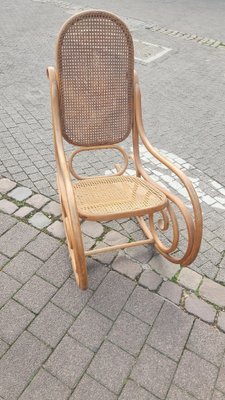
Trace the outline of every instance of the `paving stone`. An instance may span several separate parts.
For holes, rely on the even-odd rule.
[[[41,369],[33,379],[29,385],[26,389],[22,394],[20,398],[22,400],[61,400],[67,400],[72,390],[69,389],[58,380],[46,371]]]
[[[133,289],[135,284],[128,279],[116,273],[117,272],[110,271],[104,280],[100,285],[89,302],[89,305],[95,309],[111,319],[115,320],[126,302]]]
[[[182,288],[176,284],[172,282],[168,281],[164,282],[163,282],[158,292],[159,294],[169,300],[178,305],[179,305],[181,299],[182,293]]]
[[[49,200],[50,199],[40,194],[35,194],[26,201],[28,204],[37,209],[39,209],[45,205]]]
[[[37,270],[41,267],[42,263],[42,261],[30,254],[25,251],[23,251],[17,254],[4,268],[4,271],[22,283],[26,283]]]
[[[168,400],[194,400],[196,399],[185,391],[181,390],[181,389],[174,385],[171,385],[171,387],[168,394],[166,398]]]
[[[180,284],[188,289],[194,290],[198,290],[197,289],[202,279],[202,276],[194,271],[190,269],[186,268],[182,268],[178,278],[178,281]]]
[[[154,349],[145,344],[142,350],[136,364],[133,369],[131,374],[131,378],[135,380],[139,384],[161,399],[164,399],[171,383],[176,367],[176,363]]]
[[[128,248],[124,251],[132,258],[133,258],[143,264],[144,264],[148,263],[151,258],[153,257],[154,251],[152,246],[144,247],[146,246],[138,246],[134,247]]]
[[[4,233],[14,225],[17,223],[17,220],[8,215],[6,215],[2,213],[0,213],[0,235],[2,235]]]
[[[32,191],[29,188],[21,186],[14,189],[10,192],[9,191],[8,196],[18,201],[22,201],[25,200],[32,195]]]
[[[141,320],[149,324],[153,324],[154,321],[161,308],[163,301],[159,296],[150,292],[146,289],[140,287],[136,287],[126,304],[125,309],[127,311]]]
[[[34,214],[28,221],[30,224],[39,229],[42,229],[48,226],[51,222],[51,220],[42,213],[40,212],[38,212]]]
[[[3,200],[0,200],[0,210],[8,214],[13,214],[18,208],[18,206],[17,206],[13,203],[5,199],[1,199]]]
[[[224,332],[225,332],[225,312],[221,312],[223,311],[219,312],[217,324],[220,329]]]
[[[56,348],[50,357],[45,365],[48,371],[58,378],[68,386],[73,389],[85,371],[93,356],[92,352],[77,342],[72,338],[68,336],[65,336]]]
[[[0,362],[0,375],[1,377],[0,394],[3,398],[12,399],[16,399],[25,388],[33,376],[38,370],[49,355],[50,353],[50,349],[28,332],[24,332],[16,341],[2,358]]]
[[[32,207],[24,206],[20,208],[13,214],[17,217],[22,218],[23,218],[30,214],[34,209]]]
[[[6,343],[0,339],[0,358],[2,357],[4,353],[8,350],[9,347],[7,343]]]
[[[85,305],[88,301],[92,294],[92,291],[89,289],[82,291],[79,289],[74,280],[74,279],[69,278],[64,284],[58,291],[54,297],[53,296],[52,302],[65,311],[69,312],[70,313],[74,316],[76,317],[81,311]]]
[[[134,382],[130,380],[129,380],[123,389],[121,395],[119,396],[119,400],[157,400],[156,397],[151,394],[144,389],[139,386]]]
[[[214,307],[213,306],[198,298],[193,294],[191,294],[185,301],[185,307],[187,311],[202,319],[204,321],[211,323],[214,321],[216,315],[216,311]]]
[[[56,217],[60,216],[61,215],[61,211],[60,204],[54,201],[52,201],[46,205],[42,210],[44,212],[48,214],[50,214]]]
[[[33,276],[16,294],[14,297],[15,299],[35,313],[38,313],[50,299],[53,296],[57,289],[53,286],[39,277]]]
[[[199,292],[200,296],[212,303],[214,303],[219,306],[221,307],[225,307],[225,287],[207,278],[204,278],[203,281],[202,285],[200,287]]]
[[[66,236],[65,235],[64,226],[63,222],[59,221],[56,221],[48,227],[47,230],[50,233],[54,236],[60,239],[65,239]]]
[[[16,184],[16,183],[7,178],[4,178],[0,179],[0,193],[4,194],[8,192],[14,188],[15,188]]]
[[[58,287],[61,287],[63,283],[67,280],[70,275],[72,270],[67,248],[66,245],[62,245],[62,246],[58,248],[54,254],[47,260],[37,272],[37,275],[40,276],[54,285]]]
[[[119,232],[112,230],[105,235],[104,240],[105,243],[111,246],[120,244],[125,243],[127,243],[129,241],[128,238],[120,234]]]
[[[225,400],[225,395],[220,392],[216,390],[215,390],[213,394],[212,400]]]
[[[225,335],[219,331],[214,327],[210,326],[199,320],[196,320],[193,327],[192,331],[187,344],[187,348],[192,351],[199,355],[199,356],[212,363],[219,367],[221,364],[225,348]]]
[[[86,306],[77,318],[71,327],[68,332],[69,334],[87,347],[95,353],[107,335],[112,325],[111,321],[90,307]]]
[[[84,375],[70,398],[70,400],[100,400],[98,399],[107,400],[116,400],[117,398],[115,395],[99,383],[87,375]]]
[[[224,268],[220,268],[219,267],[218,272],[216,276],[216,281],[223,284],[225,283],[225,270]]]
[[[32,320],[34,318],[34,314],[16,302],[12,299],[0,309],[0,336],[3,340],[9,344],[12,344],[16,339],[25,329]]]
[[[109,269],[105,266],[104,266],[97,261],[92,258],[88,257],[89,258],[86,258],[87,271],[88,275],[88,285],[90,289],[95,290],[96,290],[99,285],[105,277],[109,271]]]
[[[112,262],[117,255],[119,253],[116,251],[112,252],[104,253],[100,253],[92,256],[94,257],[93,258],[102,263],[107,265],[112,263]],[[97,242],[97,245],[95,247],[96,249],[101,248],[108,247],[105,243],[101,242]]]
[[[176,361],[179,361],[181,355],[190,331],[193,323],[193,317],[192,317],[185,313],[176,306],[170,303],[165,302],[153,326],[148,339],[147,343],[158,350]]]
[[[179,271],[180,267],[170,262],[161,256],[157,255],[152,258],[149,263],[152,269],[154,270],[164,278],[166,278],[170,279]]]
[[[193,353],[185,350],[182,357],[175,375],[174,382],[176,385],[185,390],[189,393],[195,397],[200,400],[207,400],[211,399],[218,371],[216,367],[201,358]]]
[[[221,367],[219,371],[218,380],[217,378],[216,388],[221,391],[225,394],[225,357],[223,357],[223,359]]]
[[[7,256],[10,257],[14,256],[14,255],[30,241],[34,238],[37,233],[37,232],[34,228],[27,225],[21,222],[19,222],[14,226],[2,236],[0,238],[0,251]]]
[[[137,231],[139,229],[139,225],[135,222],[133,220],[129,219],[129,220],[123,223],[122,224],[123,229],[129,233],[130,234]]]
[[[103,226],[99,223],[94,221],[85,221],[81,226],[82,232],[86,235],[90,236],[92,238],[97,238],[101,236],[104,230]]]
[[[139,284],[149,289],[150,290],[157,290],[159,286],[162,282],[162,278],[156,273],[153,271],[149,270],[145,270],[141,275],[139,279]]]
[[[46,261],[55,251],[61,244],[59,241],[42,232],[42,233],[39,234],[35,240],[28,244],[26,248],[29,252],[35,256],[39,257],[41,260]]]
[[[89,250],[93,247],[95,243],[94,239],[91,238],[87,236],[83,235],[83,241],[85,250]]]
[[[118,255],[116,259],[113,261],[112,268],[116,271],[134,280],[136,279],[138,275],[142,272],[142,269],[140,265],[131,260],[127,257],[124,255]]]
[[[130,314],[126,312],[122,311],[115,322],[108,336],[110,341],[111,341],[120,347],[124,350],[135,356],[139,353],[146,339],[150,329],[148,325],[142,322]]]
[[[0,271],[9,260],[7,257],[1,254],[0,255]]]
[[[2,307],[13,295],[21,286],[21,284],[3,272],[1,272],[0,277],[0,307]]]
[[[62,310],[50,302],[45,307],[36,318],[29,327],[28,330],[41,340],[52,347],[55,347],[64,335],[72,323],[74,318],[67,313]]]
[[[129,374],[134,363],[135,359],[130,355],[110,342],[104,342],[100,349],[91,363],[87,371],[91,376],[110,390],[118,394],[121,390],[125,380]]]

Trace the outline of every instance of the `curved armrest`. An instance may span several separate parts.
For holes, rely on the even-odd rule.
[[[135,162],[138,173],[145,179],[149,181],[165,193],[170,200],[176,203],[181,210],[188,224],[190,232],[193,231],[193,240],[192,249],[186,261],[186,265],[190,264],[195,257],[200,247],[202,235],[202,213],[198,197],[192,183],[186,175],[178,168],[174,165],[165,157],[158,152],[151,144],[145,134],[142,118],[141,105],[141,95],[137,76],[135,73],[135,87],[134,91],[135,95],[135,119],[134,140],[134,144],[136,148],[135,155]],[[138,146],[138,137],[140,137],[142,142],[148,151],[158,160],[172,171],[180,180],[188,192],[193,209],[194,217],[194,222],[189,211],[182,201],[165,189],[153,181],[151,179],[143,168],[137,148]]]

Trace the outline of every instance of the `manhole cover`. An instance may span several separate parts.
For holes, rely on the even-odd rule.
[[[135,39],[134,39],[135,59],[140,62],[146,64],[164,55],[168,52],[172,50],[172,49],[161,46],[146,42]]]

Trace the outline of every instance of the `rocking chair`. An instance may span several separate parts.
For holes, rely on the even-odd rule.
[[[58,188],[67,242],[73,268],[77,283],[81,289],[87,289],[88,283],[85,256],[92,256],[98,253],[118,250],[133,246],[150,244],[154,246],[158,252],[171,262],[185,266],[193,262],[199,250],[202,236],[202,213],[197,195],[190,180],[180,170],[157,151],[150,143],[144,132],[141,108],[141,97],[137,74],[134,70],[134,54],[132,37],[127,27],[116,15],[103,11],[86,11],[69,18],[59,32],[57,47],[56,70],[50,66],[47,71],[50,82],[51,101]],[[136,218],[147,239],[85,251],[81,231],[81,220],[100,221],[108,221],[125,217]],[[116,174],[109,176],[86,177],[78,175],[72,164],[74,157],[81,152],[98,150],[109,149],[118,150],[124,158],[124,167],[116,164]],[[142,165],[139,150],[139,139],[152,156],[169,169],[178,177],[188,192],[192,204],[193,212],[176,196],[150,178]],[[187,246],[182,256],[177,250],[180,236],[176,214],[172,206],[173,202],[183,217],[187,231]],[[124,175],[128,165],[129,155],[118,144],[126,139],[132,131],[133,159],[136,176]],[[166,246],[158,235],[158,229],[165,232],[169,226],[170,219],[174,237]],[[64,152],[63,139],[76,147],[68,161]],[[157,229],[154,219],[155,213],[160,213],[161,217]],[[147,215],[149,224],[145,223]],[[72,180],[72,176],[78,180]]]

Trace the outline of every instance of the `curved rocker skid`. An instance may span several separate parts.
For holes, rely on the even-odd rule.
[[[135,111],[133,136],[134,159],[137,176],[140,176],[162,191],[167,197],[169,201],[167,209],[162,212],[162,220],[159,221],[158,226],[160,230],[165,231],[168,229],[169,225],[168,213],[172,222],[173,232],[173,238],[171,246],[167,247],[161,242],[157,234],[155,225],[153,219],[153,215],[149,216],[150,231],[155,243],[156,248],[165,258],[174,263],[186,266],[193,262],[197,255],[201,244],[202,234],[202,213],[198,197],[191,182],[186,176],[186,175],[163,156],[157,152],[148,140],[145,134],[142,120],[141,105],[141,95],[136,72],[135,75],[135,86],[134,90],[135,104]],[[179,178],[186,189],[189,195],[193,210],[194,219],[190,212],[183,202],[179,198],[168,191],[152,180],[145,170],[141,163],[139,151],[139,137],[147,150],[157,159],[174,173]],[[177,248],[179,244],[179,231],[177,219],[172,207],[170,203],[174,203],[182,214],[186,226],[188,237],[187,247],[184,255],[179,258],[172,254]],[[142,219],[142,226],[145,230],[149,229],[146,223]]]
[[[78,286],[82,289],[87,289],[87,276],[86,265],[83,242],[81,232],[79,218],[74,197],[74,194],[65,157],[63,148],[60,122],[58,98],[58,90],[55,70],[53,67],[49,67],[47,71],[50,82],[51,100],[53,121],[54,141],[55,152],[57,171],[57,182],[62,212],[63,221],[70,255],[73,269]]]

